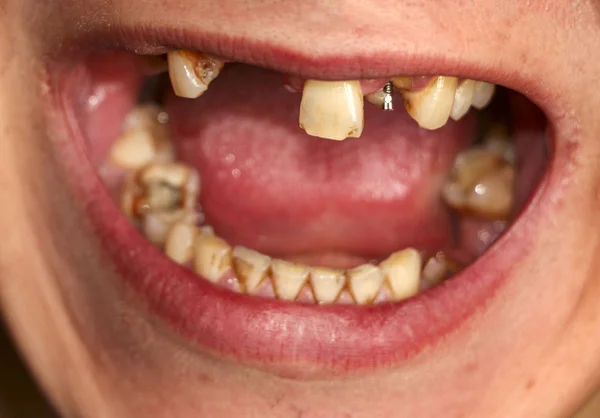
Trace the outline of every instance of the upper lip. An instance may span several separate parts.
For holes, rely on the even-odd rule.
[[[278,373],[297,376],[305,373],[303,363],[317,363],[325,366],[318,373],[311,369],[310,375],[375,368],[404,360],[460,325],[488,300],[510,274],[511,266],[527,255],[527,236],[533,236],[539,223],[536,213],[544,210],[544,199],[539,199],[525,211],[526,222],[521,218],[499,242],[484,256],[453,280],[405,303],[356,308],[347,306],[315,307],[247,297],[212,287],[210,283],[198,280],[192,273],[174,265],[164,257],[156,257],[155,250],[134,233],[124,233],[126,220],[118,212],[96,178],[94,186],[81,188],[86,195],[94,194],[95,204],[88,205],[91,218],[99,227],[101,238],[126,279],[149,299],[149,304],[174,323],[178,329],[207,349],[253,363],[274,366]],[[385,56],[379,54],[361,55],[339,52],[318,55],[285,46],[193,32],[184,32],[167,28],[144,31],[127,29],[118,34],[125,37],[127,48],[156,54],[165,50],[160,44],[171,48],[200,50],[234,60],[257,65],[308,78],[333,79],[377,78],[403,74],[430,74],[433,70],[439,74],[457,75],[499,83],[516,90],[528,92],[528,98],[541,107],[547,115],[555,113],[557,108],[547,109],[560,104],[549,100],[550,94],[548,87],[531,78],[516,76],[511,70],[495,69],[491,71],[475,59],[441,59],[439,55],[391,51]],[[126,250],[133,246],[146,250],[132,254]],[[95,179],[91,166],[87,177]],[[477,280],[478,286],[468,286]],[[539,186],[538,193],[546,189]]]

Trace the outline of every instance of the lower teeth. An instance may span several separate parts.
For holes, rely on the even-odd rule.
[[[149,240],[164,250],[167,256],[177,263],[191,268],[199,275],[216,284],[240,293],[296,301],[324,304],[342,303],[365,304],[405,300],[437,285],[464,267],[444,252],[430,254],[409,248],[397,251],[378,264],[365,264],[346,270],[310,266],[277,259],[243,247],[232,247],[204,223],[202,208],[198,206],[200,191],[200,176],[195,168],[180,162],[176,162],[167,124],[168,118],[156,105],[136,107],[127,118],[121,135],[112,147],[109,162],[112,168],[126,172],[120,196],[121,209]],[[452,171],[442,191],[442,197],[449,207],[462,215],[471,215],[489,220],[506,221],[513,213],[513,191],[516,174],[514,145],[506,138],[495,134],[489,139],[463,152],[457,157]]]

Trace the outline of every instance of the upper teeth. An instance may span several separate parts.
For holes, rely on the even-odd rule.
[[[309,135],[336,140],[342,140],[348,137],[361,137],[364,121],[363,97],[359,81],[329,81],[307,80],[304,86],[300,110],[299,124]]]
[[[443,127],[449,119],[459,120],[468,112],[471,106],[481,109],[489,103],[495,91],[495,85],[489,83],[465,79],[459,83],[457,77],[445,76],[432,77],[430,83],[423,89],[413,90],[413,77],[400,76],[392,78],[392,83],[402,94],[406,109],[412,118],[424,129],[437,129]],[[299,124],[309,135],[336,140],[341,140],[351,137],[360,137],[364,126],[363,97],[359,81],[329,81],[307,80],[304,85],[299,118]],[[168,63],[170,76],[175,94],[187,98],[197,98],[205,92],[210,84],[219,74],[224,64],[222,60],[202,53],[181,50],[168,52]],[[382,107],[385,94],[381,91],[366,95],[368,101]]]
[[[176,95],[186,98],[196,98],[200,96],[207,90],[209,85],[219,74],[224,64],[224,62],[214,57],[204,54],[191,51],[170,51],[168,55],[169,72],[173,88]]]

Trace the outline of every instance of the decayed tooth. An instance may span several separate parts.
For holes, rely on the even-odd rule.
[[[168,64],[170,77],[174,92],[177,96],[194,99],[200,96],[207,90],[209,85],[219,74],[224,65],[223,61],[209,55],[197,52],[184,50],[178,51],[170,51],[168,54]]]
[[[141,106],[134,109],[126,118],[122,133],[111,147],[109,159],[115,165],[122,168],[132,170],[138,169],[152,162],[165,162],[174,160],[174,153],[167,126],[160,118],[165,113],[155,106]]]
[[[476,82],[473,80],[468,80],[468,79],[460,82],[457,87],[452,108],[450,113],[450,117],[454,120],[458,121],[467,114],[472,104],[473,97],[474,95]]]
[[[151,211],[162,211],[175,210],[180,208],[191,209],[195,207],[197,198],[200,192],[200,180],[197,171],[187,165],[179,163],[156,163],[148,166],[139,172],[136,177],[143,190],[138,203],[140,213]]]
[[[472,103],[473,107],[478,109],[482,109],[487,106],[490,102],[494,94],[495,90],[495,85],[487,82],[477,81],[475,84],[474,94],[473,96]]]
[[[454,98],[457,86],[457,77],[439,76],[433,78],[429,85],[422,90],[414,91],[407,90],[402,92],[404,99],[405,107],[410,116],[423,128],[432,130],[440,128],[446,124],[450,115],[454,101]]]
[[[368,304],[373,302],[377,296],[380,290],[384,280],[384,275],[381,269],[376,266],[369,264],[364,264],[348,271],[347,274],[349,290],[354,300],[357,304]]]
[[[142,69],[145,75],[149,76],[156,75],[163,73],[168,71],[168,63],[166,57],[163,55],[147,55],[141,57],[142,65]]]
[[[394,253],[384,261],[380,263],[380,267],[386,277],[388,286],[393,299],[396,300],[403,300],[411,297],[417,294],[419,290],[420,275],[421,269],[421,257],[419,252],[414,249],[406,249]]]
[[[223,276],[232,266],[232,249],[224,240],[214,235],[206,234],[201,232],[197,236],[195,242],[194,267],[196,273],[213,282],[219,281]]]
[[[487,174],[472,188],[466,199],[466,203],[470,211],[482,217],[493,219],[506,219],[510,216],[513,204],[513,198],[514,192],[513,188],[516,175],[515,168],[507,164],[502,167]]]
[[[188,223],[179,221],[172,226],[166,237],[165,250],[166,255],[174,261],[180,264],[186,264],[192,261],[194,257],[195,247],[195,240],[198,233],[198,229],[195,225]]]
[[[318,267],[312,267],[309,279],[315,299],[319,303],[328,304],[335,302],[345,285],[346,281],[344,271],[335,269],[322,268]]]
[[[299,124],[309,135],[334,140],[343,140],[349,137],[361,137],[364,121],[363,95],[359,81],[329,81],[307,80],[304,86],[300,110]]]
[[[271,258],[256,251],[243,247],[234,247],[233,254],[233,264],[236,275],[245,292],[249,294],[255,293],[267,276],[271,265]]]
[[[271,262],[271,270],[276,294],[280,299],[289,300],[295,300],[300,292],[307,282],[310,271],[310,267],[303,265],[289,262],[282,260],[276,259]]]

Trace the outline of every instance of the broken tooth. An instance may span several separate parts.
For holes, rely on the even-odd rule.
[[[380,267],[385,276],[391,295],[394,300],[404,300],[416,295],[419,290],[419,286],[421,267],[421,256],[419,252],[414,249],[406,249],[394,253],[384,261],[380,263]]]
[[[236,246],[233,251],[233,265],[236,275],[245,293],[250,294],[254,294],[268,275],[271,264],[271,258],[256,251],[244,247]]]
[[[478,109],[482,109],[487,106],[490,102],[495,92],[495,85],[487,82],[477,81],[475,84],[474,93],[472,101],[472,106]]]
[[[195,242],[194,269],[196,273],[215,283],[221,279],[227,271],[231,270],[232,264],[232,249],[225,241],[217,236],[200,232],[197,236]]]
[[[171,51],[168,54],[168,61],[169,73],[173,89],[176,95],[180,97],[193,99],[201,96],[207,90],[209,85],[219,74],[224,65],[224,61],[207,54],[185,50]]]
[[[461,81],[458,85],[454,98],[454,102],[451,109],[450,116],[453,120],[457,121],[466,115],[470,108],[471,107],[475,89],[476,82],[473,80],[467,80],[469,79]]]
[[[381,109],[383,109],[385,101],[386,93],[382,90],[380,90],[365,96],[365,99],[370,103],[376,106]]]
[[[349,137],[361,137],[364,123],[364,107],[362,91],[359,81],[329,81],[307,80],[304,85],[300,109],[299,124],[309,135],[335,140],[343,140]]]
[[[381,269],[371,264],[364,264],[348,271],[347,273],[349,290],[354,300],[358,304],[368,304],[373,302],[376,298],[380,290],[384,280],[384,275]]]
[[[414,91],[402,91],[404,99],[405,107],[410,116],[418,123],[420,127],[431,130],[440,128],[446,124],[450,115],[454,101],[458,81],[456,77],[439,76],[433,78],[429,85],[422,90]]]
[[[309,279],[316,302],[323,304],[329,304],[335,302],[346,284],[346,278],[343,270],[325,268],[315,267],[311,269]]]
[[[118,167],[128,170],[136,170],[152,162],[166,162],[174,160],[174,152],[166,124],[164,120],[166,114],[155,106],[142,106],[134,109],[127,116],[121,134],[111,147],[109,158],[112,163]]]
[[[165,245],[165,251],[166,255],[178,264],[186,264],[192,261],[194,257],[194,248],[196,236],[198,233],[198,228],[194,225],[186,222],[178,221],[172,226],[167,235]]]
[[[460,267],[459,264],[448,258],[444,252],[439,252],[428,259],[423,267],[422,276],[422,287],[426,290],[435,287],[444,281],[450,274],[454,274],[460,271]]]
[[[274,259],[271,264],[272,277],[276,295],[281,299],[293,301],[297,298],[300,292],[307,282],[310,271],[310,267],[303,265],[289,262],[282,260]]]

